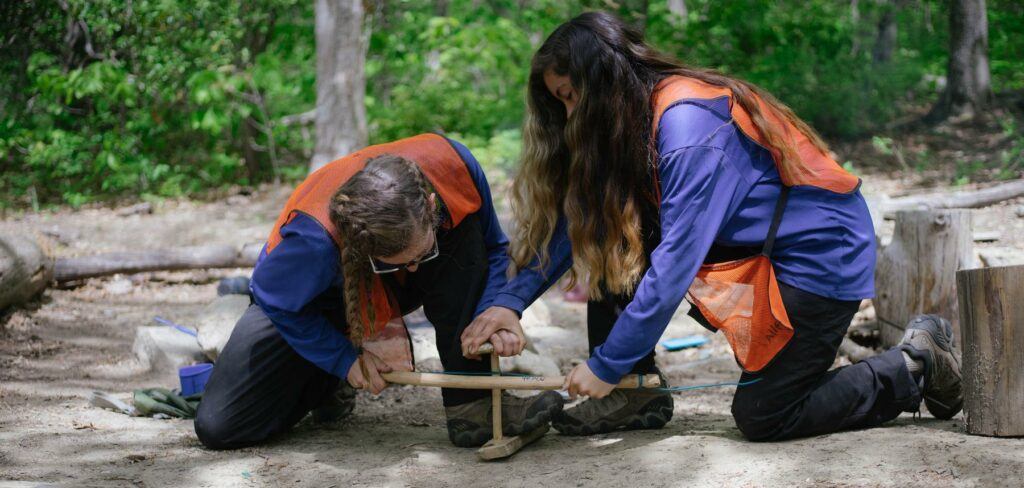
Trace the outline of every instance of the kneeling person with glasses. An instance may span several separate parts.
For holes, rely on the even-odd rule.
[[[459,336],[479,313],[489,307],[506,280],[508,240],[499,225],[484,172],[467,148],[440,135],[425,134],[367,148],[332,162],[309,176],[293,193],[278,218],[255,267],[250,286],[252,303],[235,327],[215,366],[197,413],[194,426],[199,440],[210,449],[231,449],[255,445],[287,430],[312,412],[314,421],[333,421],[348,415],[353,409],[356,388],[378,394],[388,385],[381,376],[392,368],[362,345],[390,322],[421,307],[436,331],[438,353],[446,371],[488,372],[487,362],[463,357]],[[491,392],[486,390],[442,389],[450,441],[461,447],[479,446],[491,438]],[[554,391],[528,398],[503,398],[503,430],[512,436],[546,424],[562,406],[562,398]],[[502,330],[490,338],[498,354],[508,356],[522,352],[524,337]]]

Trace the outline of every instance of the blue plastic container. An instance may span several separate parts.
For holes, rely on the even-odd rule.
[[[212,372],[214,365],[210,363],[202,363],[179,368],[179,375],[181,386],[181,396],[187,396],[204,391],[205,386]]]
[[[711,341],[707,337],[700,335],[693,335],[681,338],[668,339],[661,342],[661,345],[669,351],[674,351],[701,346]]]

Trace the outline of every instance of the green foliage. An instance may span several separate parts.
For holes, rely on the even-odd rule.
[[[423,131],[443,131],[489,138],[497,132],[519,127],[524,111],[524,89],[530,59],[539,39],[579,10],[573,3],[549,0],[533,2],[529,9],[518,8],[522,2],[455,0],[445,3],[444,11],[439,11],[433,2],[415,1],[385,2],[386,8],[374,16],[366,69],[369,78],[367,108],[372,142],[381,142]]]
[[[5,71],[1,96],[7,101],[0,118],[0,188],[6,205],[27,198],[78,205],[106,195],[133,194],[173,196],[229,184],[251,182],[273,172],[257,165],[246,168],[241,156],[246,121],[267,122],[265,114],[281,116],[311,98],[312,37],[278,36],[283,41],[267,48],[269,37],[308,22],[312,9],[300,9],[298,0],[265,0],[247,3],[214,1],[144,0],[131,2],[70,0],[63,9],[46,1],[40,11],[16,10],[5,19],[17,40],[35,46],[0,61],[3,66],[25,65],[21,70]],[[302,149],[285,134],[275,134],[288,149]],[[247,136],[265,145],[269,136],[261,133]],[[58,26],[66,26],[62,44]]]
[[[132,0],[68,0],[64,2],[10,2],[0,7],[0,28],[6,42],[0,60],[0,206],[24,206],[60,203],[76,205],[118,195],[175,196],[230,185],[302,178],[313,146],[313,127],[281,123],[284,118],[314,109],[316,64],[313,3],[296,0]],[[687,0],[688,14],[683,20],[669,14],[666,2],[519,0],[368,0],[367,109],[371,143],[428,131],[445,131],[469,145],[498,182],[513,168],[519,152],[526,77],[532,52],[557,25],[587,8],[615,8],[633,22],[641,22],[651,43],[690,64],[713,67],[763,86],[830,138],[860,137],[881,129],[912,107],[926,106],[937,96],[936,83],[945,73],[948,1],[883,2]],[[1018,0],[989,0],[992,76],[996,90],[1024,90],[1024,7]],[[893,57],[885,63],[872,60],[879,19],[895,2],[898,37]],[[1021,171],[1024,140],[1017,125],[1006,129],[1013,142],[1000,155],[1002,175]],[[898,158],[905,167],[928,165],[926,156],[907,162],[892,139],[878,138],[876,148]],[[636,10],[648,4],[646,17]],[[960,178],[973,168],[967,163]]]
[[[992,72],[994,90],[998,92],[1016,90],[1024,90],[1024,43],[1021,38],[1024,31],[1024,3],[1019,0],[989,0],[988,5],[990,60],[990,68]]]
[[[921,82],[925,75],[943,75],[945,50],[935,39],[944,35],[945,25],[939,2],[923,0],[918,5],[933,12],[926,19],[919,8],[895,11],[899,37],[893,58],[887,62],[873,62],[872,53],[877,35],[876,25],[886,7],[879,2],[825,2],[737,0],[726,2],[707,0],[688,0],[689,14],[684,25],[672,21],[667,11],[653,3],[649,36],[656,44],[690,64],[712,67],[754,83],[774,94],[824,135],[835,137],[859,136],[883,125],[897,115],[903,103],[932,98],[936,94]]]

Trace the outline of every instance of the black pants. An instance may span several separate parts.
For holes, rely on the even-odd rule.
[[[741,382],[759,379],[757,383],[737,388],[732,405],[732,413],[739,429],[748,439],[756,441],[772,441],[824,434],[847,429],[872,427],[895,418],[903,411],[917,411],[921,400],[919,388],[906,367],[901,350],[894,349],[851,365],[829,371],[845,333],[859,305],[859,301],[842,301],[826,298],[780,283],[783,302],[794,329],[794,337],[764,370],[756,374],[745,373],[741,375]]]
[[[292,427],[310,411],[320,405],[332,395],[341,380],[307,361],[291,348],[259,307],[252,304],[236,325],[218,360],[206,387],[194,424],[197,435],[203,444],[212,449],[231,449],[257,444]],[[489,372],[489,365],[483,361],[474,361],[462,357],[459,335],[471,320],[487,278],[488,263],[481,227],[477,217],[469,216],[455,229],[438,232],[440,257],[423,264],[400,285],[394,276],[385,275],[385,285],[395,294],[405,314],[422,305],[427,318],[435,326],[439,356],[446,370]],[[443,389],[442,393],[445,406],[457,405],[490,395],[490,391]],[[340,330],[345,331],[344,314],[336,311],[326,314]]]

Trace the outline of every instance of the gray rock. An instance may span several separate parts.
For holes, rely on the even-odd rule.
[[[1024,252],[1018,249],[1008,248],[984,248],[977,251],[980,261],[987,267],[993,267],[1010,266],[1024,264]]]
[[[537,376],[559,376],[561,373],[559,366],[552,358],[546,356],[542,356],[530,350],[524,350],[520,355],[512,357],[504,357],[500,358],[501,371],[506,372],[512,372]]]
[[[210,360],[215,361],[226,343],[238,319],[242,316],[249,305],[249,295],[225,295],[217,298],[206,307],[198,316],[195,322],[198,332],[198,344],[202,351]]]
[[[530,343],[530,349],[523,350],[547,359],[557,366],[560,371],[568,371],[577,361],[588,357],[588,345],[585,333],[578,330],[572,330],[551,326],[532,326],[524,329]]]
[[[133,347],[133,351],[140,365],[145,371],[156,370],[165,372],[176,371],[179,367],[207,360],[197,343],[196,338],[171,327],[163,326],[143,326],[138,327]]]
[[[130,279],[121,275],[117,275],[112,279],[104,284],[103,288],[106,293],[113,295],[123,295],[131,292],[134,287],[134,285]]]
[[[439,371],[443,369],[437,350],[436,341],[436,334],[433,327],[416,327],[408,329],[413,348],[413,352],[416,370],[421,371]]]

